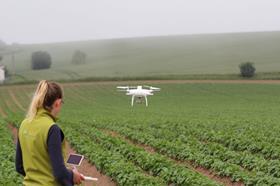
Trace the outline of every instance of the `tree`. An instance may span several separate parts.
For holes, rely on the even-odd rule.
[[[242,63],[239,65],[241,76],[246,77],[253,77],[255,73],[256,68],[254,67],[254,63],[250,62],[244,62],[246,63]]]
[[[87,57],[86,53],[83,52],[79,50],[77,50],[73,53],[72,60],[72,64],[85,64],[86,62],[86,57]]]
[[[3,58],[0,54],[0,60],[1,62]]]
[[[32,57],[31,66],[33,70],[47,69],[51,67],[51,56],[48,52],[44,51],[37,51],[32,53]]]

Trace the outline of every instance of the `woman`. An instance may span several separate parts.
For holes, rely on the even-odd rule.
[[[23,184],[28,186],[30,185],[35,186],[70,185],[79,184],[85,179],[76,169],[70,170],[66,168],[64,163],[65,153],[65,142],[64,135],[62,131],[55,122],[60,111],[63,101],[63,95],[62,88],[56,83],[43,80],[39,82],[39,83],[31,103],[26,117],[21,123],[18,134],[18,140],[16,152],[16,171],[24,176]]]

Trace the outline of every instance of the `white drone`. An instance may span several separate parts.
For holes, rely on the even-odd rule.
[[[132,96],[131,105],[132,107],[133,105],[135,96],[138,99],[136,100],[138,103],[142,103],[142,98],[146,98],[145,99],[146,106],[148,106],[147,96],[154,95],[153,92],[158,91],[160,91],[160,88],[149,86],[135,86],[137,87],[131,86],[117,86],[117,90],[118,89],[121,91],[125,91],[126,93],[126,95],[128,95]],[[148,89],[143,88],[143,87],[147,87]]]

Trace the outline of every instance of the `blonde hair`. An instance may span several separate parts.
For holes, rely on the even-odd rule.
[[[49,82],[46,80],[41,80],[38,85],[33,97],[27,113],[26,116],[27,119],[32,120],[33,120],[36,115],[38,110],[41,108],[43,108],[49,111],[53,110],[52,109],[52,106],[55,100],[58,99],[62,99],[63,94],[61,86],[54,82]]]

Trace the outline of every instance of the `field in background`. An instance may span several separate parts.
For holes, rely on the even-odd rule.
[[[279,84],[248,84],[184,83],[148,83],[152,85],[161,87],[162,91],[149,98],[149,107],[137,103],[133,109],[130,105],[130,97],[125,96],[122,92],[118,92],[115,87],[122,82],[109,82],[107,83],[70,83],[64,84],[65,94],[65,104],[59,122],[65,132],[67,138],[78,151],[83,154],[101,170],[122,185],[143,184],[166,185],[171,183],[185,185],[215,185],[219,183],[225,183],[223,179],[236,181],[240,185],[280,185],[280,153],[279,142],[280,124],[279,112],[280,108],[279,101]],[[31,98],[35,85],[24,85],[20,86],[0,86],[0,105],[2,117],[6,115],[6,120],[18,125]],[[214,174],[221,176],[215,180]]]
[[[260,32],[258,33],[207,34],[201,35],[172,36],[120,39],[84,41],[46,44],[21,45],[22,52],[15,54],[15,69],[13,66],[11,56],[5,56],[3,62],[12,73],[16,72],[16,76],[12,77],[11,82],[23,82],[42,79],[73,80],[88,78],[99,78],[104,79],[108,78],[147,79],[238,79],[239,70],[238,65],[243,62],[250,61],[255,63],[258,74],[257,79],[279,79],[280,63],[279,64],[280,55],[279,51],[280,45],[280,32]],[[31,53],[38,50],[48,51],[51,55],[53,60],[53,64],[51,70],[31,71],[30,68]],[[75,50],[80,50],[87,53],[87,64],[83,65],[75,65],[71,64],[71,59],[72,55]]]

